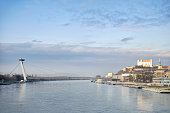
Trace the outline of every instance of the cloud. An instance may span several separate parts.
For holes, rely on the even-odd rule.
[[[36,40],[32,40],[33,43],[40,43],[44,41]]]
[[[131,26],[147,26],[145,27],[152,26],[156,26],[164,24],[170,23],[170,7],[170,2],[168,2],[164,0],[163,0],[159,2],[149,1],[132,1],[126,2],[118,1],[120,2],[113,1],[115,2],[109,2],[100,1],[97,5],[99,6],[97,7],[92,7],[87,1],[86,6],[83,7],[85,8],[76,8],[80,10],[75,11],[77,10],[72,11],[74,20],[79,22],[83,25],[89,26],[100,27],[100,28],[105,27],[112,27]]]
[[[9,67],[13,66],[11,65],[16,65],[18,58],[22,57],[26,59],[26,64],[30,64],[31,66],[31,67],[26,66],[27,72],[32,73],[39,73],[37,67],[32,66],[32,65],[36,63],[38,67],[39,66],[48,67],[48,69],[54,70],[57,72],[66,73],[64,72],[70,73],[74,73],[79,75],[90,76],[98,74],[105,74],[109,72],[115,72],[115,73],[120,69],[124,67],[129,66],[136,65],[136,60],[139,58],[147,59],[152,58],[156,58],[154,59],[161,57],[161,59],[167,61],[163,64],[166,65],[170,65],[170,53],[169,49],[163,49],[157,50],[150,48],[128,48],[106,47],[91,47],[80,45],[68,45],[50,44],[28,43],[0,43],[0,56],[1,54],[0,61],[0,71],[9,71]],[[40,73],[47,73],[45,69]],[[30,71],[33,70],[35,71]],[[47,72],[50,73],[52,72]]]
[[[125,42],[125,43],[134,39],[135,38],[130,37],[126,37],[126,38],[121,39],[121,42]]]
[[[63,23],[65,24],[61,24],[61,26],[69,26],[71,24],[69,23]]]
[[[123,55],[129,53],[129,52],[135,55],[137,55],[139,54],[143,56],[160,56],[162,53],[162,57],[170,57],[170,55],[169,50],[165,49],[161,50],[158,50],[150,48],[130,48],[106,47],[91,47],[79,45],[68,45],[50,44],[43,44],[25,43],[1,43],[0,46],[0,51],[4,53],[8,53],[10,50],[10,53],[22,52],[24,53],[35,54],[39,53],[44,54],[58,55],[59,54],[69,54],[76,55],[80,54],[87,55],[85,54],[102,55],[109,55],[116,54]],[[121,40],[123,41],[128,41],[133,39],[129,37],[130,38],[125,38]],[[97,43],[95,42],[83,42],[86,44]]]
[[[96,41],[89,41],[87,42],[82,42],[79,44],[83,45],[87,45],[96,44]]]

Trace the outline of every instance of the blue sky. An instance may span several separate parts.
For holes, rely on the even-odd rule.
[[[161,57],[163,65],[170,65],[170,0],[127,0],[129,1],[121,0],[46,0],[0,0],[0,62],[1,60],[0,68],[0,72],[7,73],[18,63],[18,58],[22,57],[26,58],[27,73],[32,74],[41,74],[38,70],[38,66],[47,67],[49,71],[45,72],[41,71],[43,73],[49,75],[54,73],[75,75],[80,76],[94,76],[97,74],[103,75],[109,72],[116,72],[123,67],[135,65],[138,58],[148,59],[153,58],[155,66]],[[36,66],[27,66],[30,63]]]

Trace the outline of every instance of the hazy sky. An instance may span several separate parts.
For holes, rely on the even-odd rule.
[[[109,72],[115,73],[120,69],[127,66],[132,66],[136,64],[138,58],[148,59],[153,58],[153,63],[154,65],[158,64],[158,59],[161,58],[163,65],[170,65],[170,0],[0,0],[0,73],[8,73],[18,64],[18,60],[21,56],[26,59],[25,66],[28,74],[46,74],[48,75],[56,73],[60,75],[89,76],[94,76],[97,74],[103,75]]]

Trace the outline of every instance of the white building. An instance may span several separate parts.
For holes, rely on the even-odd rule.
[[[138,58],[137,63],[138,66],[148,67],[152,67],[152,59],[148,60],[141,60],[143,59],[139,60]]]
[[[129,78],[130,74],[128,73],[124,73],[126,74],[122,74],[121,81],[129,81]]]
[[[113,73],[107,73],[109,74],[105,75],[105,78],[112,78],[113,77]]]

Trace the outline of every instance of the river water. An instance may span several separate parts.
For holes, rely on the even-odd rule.
[[[91,83],[89,80],[68,80],[64,81],[46,81],[29,83],[21,84],[16,84],[0,86],[0,113],[170,113],[170,94],[162,94],[144,91],[140,89],[131,88],[120,86]]]

